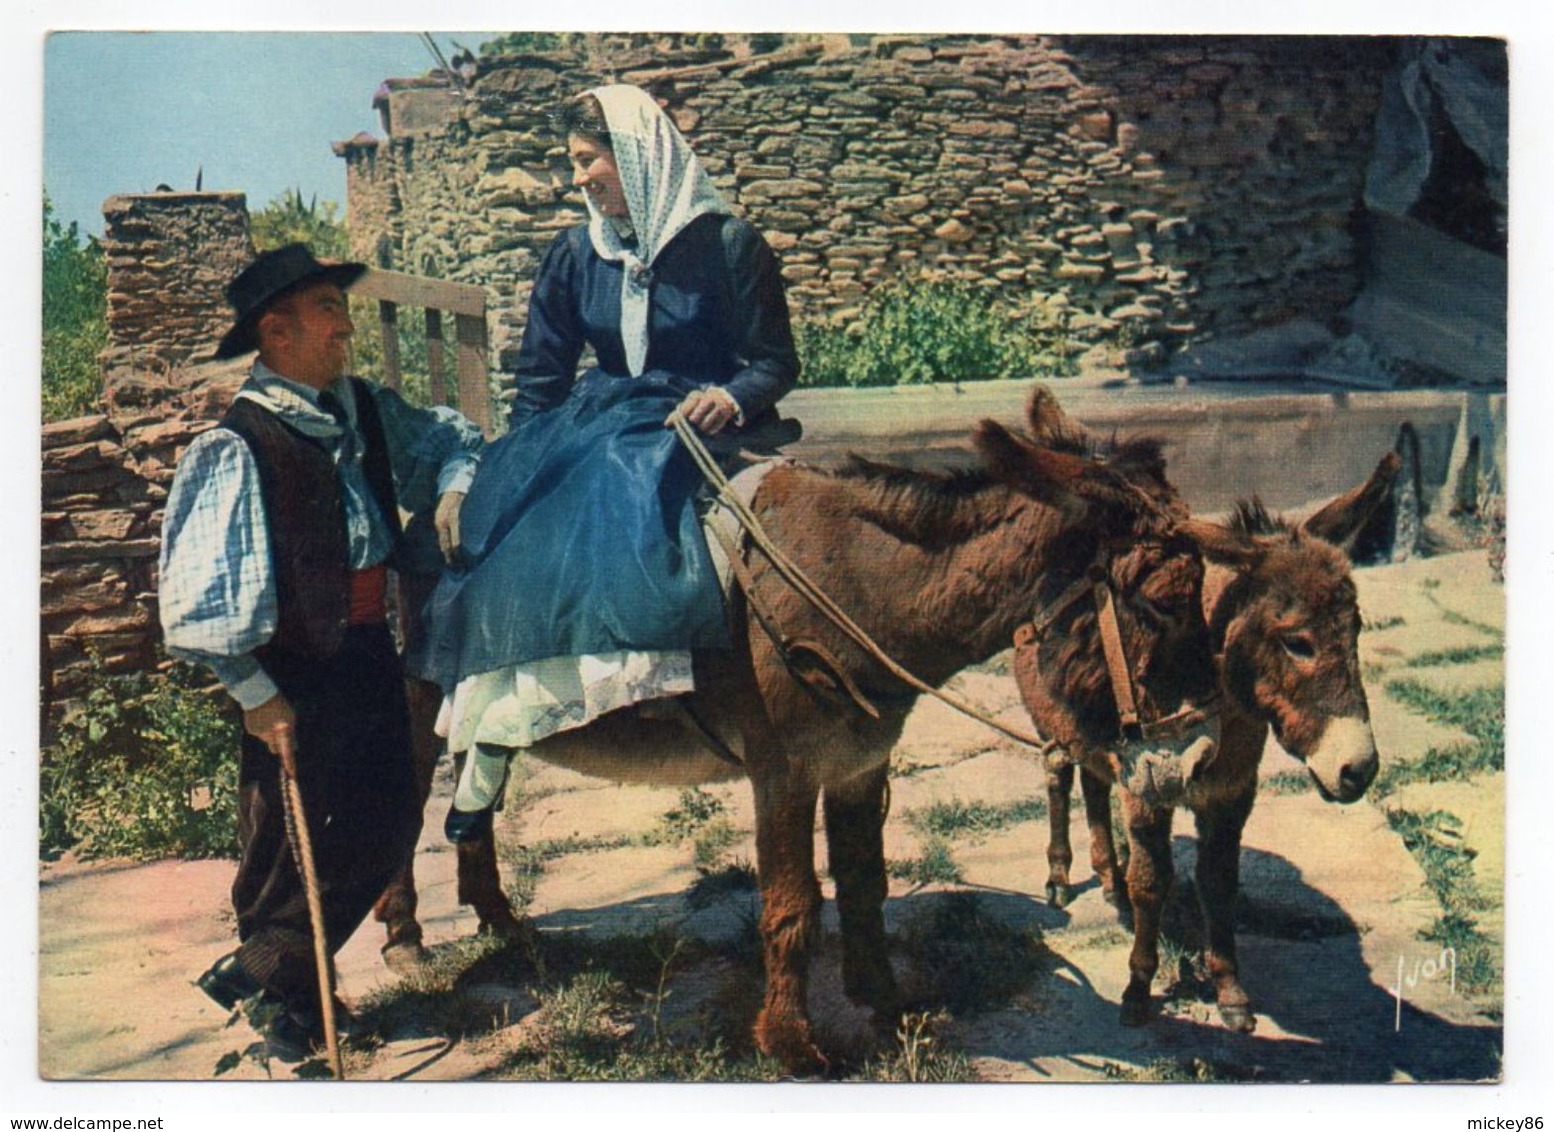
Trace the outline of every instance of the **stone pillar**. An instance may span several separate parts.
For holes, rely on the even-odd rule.
[[[116,196],[105,202],[109,345],[102,355],[105,413],[51,424],[43,429],[40,624],[44,705],[78,693],[90,651],[111,671],[145,669],[157,662],[156,566],[163,506],[177,459],[192,438],[219,418],[248,365],[248,358],[216,364],[211,358],[232,317],[224,286],[254,255],[245,200],[241,193],[168,193]]]
[[[240,192],[160,193],[112,196],[104,203],[105,231],[103,243],[108,265],[108,347],[103,356],[105,384],[108,390],[123,372],[167,375],[212,359],[217,342],[230,324],[231,311],[225,297],[225,284],[255,256],[244,195]]]

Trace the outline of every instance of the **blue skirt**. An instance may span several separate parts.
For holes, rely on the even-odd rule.
[[[662,423],[684,394],[678,383],[646,377],[618,379],[592,369],[579,380],[563,405],[526,420],[486,449],[461,513],[462,561],[445,571],[424,611],[427,635],[426,676],[450,691],[465,677],[527,661],[621,650],[675,650],[728,647],[729,637],[721,592],[700,525],[694,498],[703,480],[673,431]]]

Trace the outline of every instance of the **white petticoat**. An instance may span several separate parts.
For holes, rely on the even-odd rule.
[[[508,760],[514,749],[527,748],[556,733],[585,726],[603,714],[639,702],[692,692],[692,660],[690,651],[619,651],[610,653],[547,658],[466,677],[443,701],[436,724],[436,733],[447,740],[450,753],[470,752],[455,794],[454,805],[458,810],[473,811],[490,804],[505,782]]]

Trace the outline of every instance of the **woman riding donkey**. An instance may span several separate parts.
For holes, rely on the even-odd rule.
[[[610,84],[567,103],[558,115],[590,219],[556,238],[538,270],[518,359],[510,432],[488,449],[462,513],[463,563],[445,575],[427,606],[430,675],[447,692],[438,726],[454,753],[467,753],[445,830],[455,842],[486,836],[512,752],[631,704],[692,691],[691,649],[728,647],[720,588],[701,532],[695,498],[702,480],[668,424],[675,411],[724,451],[762,447],[796,435],[796,422],[778,422],[773,406],[794,386],[799,368],[777,258],[753,226],[734,217],[679,130],[645,91]],[[576,370],[586,347],[597,360],[579,377]]]

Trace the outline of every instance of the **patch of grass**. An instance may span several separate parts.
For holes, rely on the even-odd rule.
[[[663,1008],[673,995],[672,978],[683,969],[711,957],[708,947],[682,935],[668,922],[643,933],[596,938],[573,932],[542,932],[535,944],[543,956],[541,983],[533,992],[539,1007],[523,1026],[493,1038],[505,1052],[493,1075],[503,1079],[547,1081],[769,1081],[781,1079],[781,1067],[751,1053],[735,1053],[724,1038],[693,1033],[683,1043],[672,1039],[663,1022]],[[445,1000],[457,1003],[459,987],[474,984],[523,985],[534,970],[514,948],[497,946],[480,952],[471,962],[453,964],[438,974]],[[467,1007],[448,1032],[471,1034],[490,1021],[489,1011],[473,1020]],[[737,983],[744,988],[751,982],[741,975]]]
[[[905,860],[886,860],[887,873],[891,878],[906,881],[915,885],[944,884],[961,884],[964,878],[960,866],[955,861],[948,844],[943,838],[931,835],[924,839],[923,852],[919,857]]]
[[[1440,809],[1423,813],[1398,809],[1388,812],[1388,820],[1421,867],[1444,912],[1420,938],[1452,948],[1456,956],[1458,986],[1468,991],[1493,989],[1499,982],[1499,948],[1479,930],[1473,913],[1496,905],[1476,884],[1473,865],[1474,851],[1462,842],[1461,821]],[[1445,696],[1417,684],[1398,682],[1387,689],[1407,705],[1433,719],[1459,727],[1474,737],[1476,744],[1431,749],[1423,758],[1388,768],[1377,783],[1381,797],[1413,781],[1466,781],[1476,774],[1504,770],[1504,719],[1503,688],[1481,689],[1464,695]]]
[[[1106,1061],[1103,1072],[1109,1080],[1138,1083],[1241,1083],[1272,1080],[1261,1067],[1246,1068],[1210,1059],[1191,1057],[1178,1059],[1156,1058],[1140,1068]]]
[[[560,986],[540,993],[540,1033],[548,1054],[566,1061],[590,1061],[615,1045],[633,1029],[628,1017],[627,987],[606,970],[585,970]],[[549,1076],[558,1079],[571,1079],[572,1074],[553,1072]]]
[[[1503,768],[1505,716],[1503,687],[1496,686],[1455,693],[1442,693],[1416,680],[1395,680],[1386,685],[1387,694],[1409,709],[1443,725],[1455,727],[1472,736],[1485,750],[1483,756],[1497,769]]]
[[[1398,627],[1406,624],[1406,619],[1399,614],[1375,619],[1374,620],[1362,618],[1362,629],[1371,632],[1376,632]]]
[[[903,926],[899,943],[912,965],[919,987],[913,997],[930,1009],[947,1009],[957,1016],[1003,1007],[1053,969],[1053,957],[1036,929],[1013,928],[990,913],[977,893],[953,892],[932,899]]]
[[[694,1047],[680,1047],[663,1039],[655,1025],[649,1030],[641,1024],[636,997],[622,981],[606,970],[589,969],[540,994],[540,1006],[535,1023],[527,1028],[498,1071],[504,1079],[559,1081],[669,1081],[692,1082],[774,1079],[774,1073],[755,1059],[732,1060],[720,1041]],[[661,983],[657,995],[660,1006],[665,993]]]
[[[514,944],[486,934],[431,946],[427,963],[385,987],[369,992],[355,1006],[360,1021],[371,1031],[389,1032],[401,1024],[413,1024],[456,1038],[482,1030],[490,1022],[488,1013],[480,1022],[459,989],[469,981],[470,972],[502,967],[508,985],[521,985],[532,972],[532,966]]]
[[[1473,663],[1479,661],[1503,657],[1504,650],[1502,645],[1490,645],[1486,646],[1468,646],[1422,653],[1408,660],[1405,666],[1411,668],[1441,667]]]
[[[1100,949],[1131,946],[1133,937],[1129,932],[1119,927],[1108,927],[1097,931],[1093,931],[1080,936],[1073,945],[1072,950],[1096,950]]]
[[[1476,853],[1462,842],[1460,819],[1439,809],[1424,814],[1406,810],[1391,810],[1387,815],[1389,824],[1420,864],[1428,883],[1445,909],[1449,911],[1483,908],[1485,902],[1474,881],[1472,861]]]
[[[722,866],[724,856],[728,849],[739,840],[739,835],[725,818],[717,818],[698,830],[692,839],[693,856],[692,862],[699,875],[718,871]]]
[[[507,867],[511,875],[502,886],[515,910],[519,915],[533,903],[538,882],[543,873],[547,858],[540,850],[513,840],[497,837],[496,842],[496,853],[499,863]]]
[[[992,803],[980,801],[966,802],[956,799],[935,802],[926,807],[911,811],[906,816],[907,825],[920,833],[942,838],[966,837],[977,839],[1017,824],[1044,819],[1049,811],[1045,799],[1035,797],[1006,803]]]
[[[1413,782],[1467,781],[1476,775],[1505,769],[1505,718],[1503,686],[1490,687],[1457,693],[1443,693],[1413,680],[1397,680],[1386,685],[1387,694],[1411,710],[1443,725],[1455,727],[1472,736],[1473,743],[1431,748],[1419,759],[1389,764],[1381,771],[1372,789],[1373,797],[1382,798]]]
[[[1312,788],[1311,776],[1305,771],[1286,771],[1261,780],[1258,784],[1259,793],[1279,796],[1304,794]]]
[[[698,787],[681,790],[677,806],[662,814],[653,830],[643,836],[642,843],[649,845],[671,845],[695,837],[702,828],[724,813],[723,801]]]
[[[1475,852],[1461,842],[1461,822],[1454,816],[1439,810],[1421,814],[1404,810],[1389,811],[1387,820],[1419,863],[1444,912],[1419,938],[1454,948],[1457,956],[1457,986],[1468,991],[1491,989],[1499,983],[1499,951],[1494,942],[1480,931],[1472,913],[1493,905],[1475,882],[1472,860]]]
[[[865,298],[859,315],[850,327],[819,319],[801,320],[795,327],[796,344],[802,361],[801,383],[808,386],[877,386],[969,381],[1045,374],[1056,378],[1076,374],[1079,351],[1070,340],[1068,308],[1039,301],[1009,303],[970,283],[926,274],[916,279],[903,279],[877,287]]]
[[[1373,798],[1382,798],[1413,782],[1430,782],[1465,781],[1476,775],[1503,769],[1503,750],[1487,744],[1457,745],[1441,748],[1430,748],[1425,755],[1417,759],[1390,764],[1381,771],[1371,789]]]
[[[687,891],[685,899],[688,908],[698,911],[718,903],[732,895],[758,893],[759,885],[756,870],[748,861],[736,861],[714,871],[703,871]]]
[[[637,839],[629,835],[582,837],[574,834],[563,838],[546,839],[535,843],[531,849],[543,863],[566,856],[591,854],[629,847],[637,843]]]
[[[1495,988],[1499,983],[1498,950],[1493,941],[1479,931],[1473,918],[1448,912],[1419,934],[1420,939],[1441,944],[1452,949],[1456,962],[1456,987],[1469,992],[1485,991]]]
[[[692,1083],[777,1082],[784,1078],[781,1065],[755,1054],[734,1057],[719,1038],[706,1045],[685,1047],[674,1044],[632,1040],[628,1037],[620,1040],[601,1040],[584,1047],[526,1044],[513,1052],[502,1065],[499,1074],[503,1080],[534,1081],[592,1081]]]
[[[1440,613],[1441,617],[1446,623],[1470,628],[1489,636],[1498,641],[1504,641],[1504,631],[1492,625],[1474,620],[1441,604],[1438,598],[1431,591],[1439,587],[1440,582],[1432,580],[1423,584],[1428,598]]]
[[[868,1080],[893,1083],[962,1083],[976,1081],[977,1077],[965,1055],[947,1048],[942,1035],[951,1020],[944,1013],[910,1012],[902,1016],[895,1033],[895,1046],[889,1053],[866,1062],[862,1076]]]
[[[1168,921],[1163,925],[1158,941],[1159,964],[1157,978],[1167,990],[1168,999],[1182,1001],[1213,1001],[1214,989],[1202,953],[1201,928],[1188,933],[1179,933],[1169,921],[1177,918],[1170,915],[1168,909]]]

